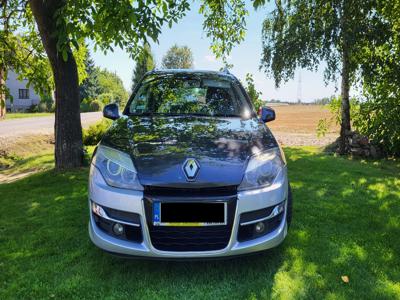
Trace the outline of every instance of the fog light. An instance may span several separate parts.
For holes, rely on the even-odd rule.
[[[255,229],[256,233],[262,233],[264,231],[265,227],[264,223],[263,222],[259,222],[255,225]]]
[[[114,234],[118,235],[122,235],[124,231],[124,229],[123,225],[119,223],[115,223],[113,226],[113,230]]]

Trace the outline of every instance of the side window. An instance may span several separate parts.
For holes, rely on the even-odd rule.
[[[19,89],[19,99],[29,99],[29,89]]]
[[[147,111],[148,97],[148,89],[143,86],[142,86],[137,93],[131,103],[129,110],[131,113],[135,113],[138,114],[143,113]]]

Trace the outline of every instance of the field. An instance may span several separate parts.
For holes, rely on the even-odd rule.
[[[339,128],[333,123],[325,137],[318,138],[316,131],[319,120],[324,119],[329,120],[332,116],[327,108],[319,105],[283,105],[281,106],[272,106],[276,113],[276,120],[267,124],[274,134],[281,143],[281,144],[289,146],[296,146],[309,145],[322,146],[326,145],[334,141],[337,137]]]

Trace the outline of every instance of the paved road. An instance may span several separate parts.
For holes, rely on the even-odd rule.
[[[27,135],[34,134],[52,134],[54,131],[54,116],[47,116],[45,117],[37,117],[16,119],[0,121],[0,137],[7,137]],[[88,113],[82,113],[81,118],[82,126],[85,128],[101,119],[103,113],[99,112],[92,112]]]

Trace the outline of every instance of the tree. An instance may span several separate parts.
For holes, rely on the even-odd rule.
[[[400,43],[400,0],[381,0],[376,12],[379,18],[375,19],[374,27],[379,27],[379,36],[382,42],[378,43],[371,41],[365,48],[365,55],[359,57],[363,62],[363,67],[361,72],[363,81],[363,98],[359,105],[359,110],[354,120],[354,126],[361,133],[367,136],[373,144],[378,145],[380,149],[387,155],[400,156]]]
[[[88,99],[92,100],[96,98],[100,94],[100,90],[98,76],[98,70],[95,66],[94,62],[90,55],[90,52],[87,52],[84,62],[85,66],[86,75],[86,79],[82,81],[81,85],[79,86],[80,102],[84,99]]]
[[[261,94],[262,96],[262,92],[256,90],[254,83],[253,75],[249,73],[247,73],[246,76],[245,81],[246,79],[246,91],[250,98],[256,110],[258,110],[262,105],[263,104],[261,99],[260,98]]]
[[[99,88],[100,96],[106,94],[110,95],[112,102],[115,102],[122,106],[127,102],[129,96],[123,85],[123,83],[121,79],[115,72],[111,72],[105,69],[101,70],[98,70],[98,76]],[[103,103],[106,104],[108,103]]]
[[[26,1],[6,0],[0,0],[0,118],[4,117],[6,112],[6,106],[5,102],[6,98],[13,100],[5,84],[9,70],[13,69],[18,75],[18,79],[28,79],[28,84],[34,88],[36,92],[42,96],[48,94],[52,88],[52,81],[50,68],[40,40],[37,35],[30,10],[26,8]]]
[[[264,21],[262,34],[263,44],[263,51],[260,68],[264,69],[266,73],[274,77],[276,86],[294,76],[294,71],[298,67],[314,70],[318,67],[321,61],[326,61],[325,80],[335,80],[338,73],[341,77],[341,123],[339,152],[343,154],[349,150],[346,134],[351,129],[349,91],[358,71],[364,67],[363,61],[358,58],[364,56],[364,48],[369,42],[377,46],[381,43],[379,30],[383,27],[383,22],[376,13],[377,2],[372,0],[359,1],[355,0],[338,0],[334,1],[316,0],[304,1],[298,0],[290,1],[276,1],[277,6],[270,16]],[[261,5],[266,1],[258,1],[255,6]]]
[[[136,62],[135,68],[133,72],[132,81],[132,85],[131,90],[133,93],[133,91],[135,87],[144,75],[146,72],[150,71],[155,68],[155,60],[153,55],[151,51],[150,44],[146,43],[143,48],[142,52],[139,56]]]
[[[165,55],[162,60],[162,68],[167,69],[188,69],[193,68],[193,57],[192,52],[190,48],[186,46],[181,47],[175,44],[169,49]]]
[[[190,7],[188,0],[171,1],[173,0],[123,1],[90,0],[84,1],[50,0],[1,0],[0,4],[10,4],[10,7],[19,6],[18,13],[7,14],[5,19],[13,21],[21,31],[26,28],[32,29],[26,44],[30,46],[35,45],[44,50],[50,63],[54,81],[55,93],[55,165],[58,170],[82,166],[83,150],[79,106],[79,81],[83,79],[79,68],[80,64],[73,50],[80,48],[84,41],[91,40],[96,48],[105,52],[113,50],[114,46],[126,49],[134,59],[138,54],[143,44],[149,39],[157,42],[162,27],[166,24],[170,27],[180,19]],[[228,55],[231,48],[220,45],[231,45],[244,39],[238,34],[244,31],[245,21],[231,17],[245,8],[243,0],[203,0],[201,5],[205,20],[203,25],[205,30],[212,41],[212,48],[219,56]],[[234,31],[232,35],[218,35],[214,38],[214,31],[209,30],[211,25],[220,32],[231,26],[242,29]],[[0,73],[4,75],[4,67],[0,63]],[[39,36],[42,43],[35,43]],[[22,57],[18,61],[26,65]],[[2,55],[2,63],[7,61]],[[227,42],[219,43],[221,38]],[[2,39],[2,48],[6,39]]]

